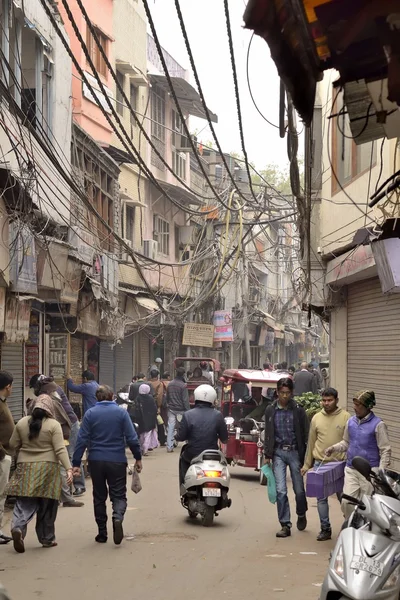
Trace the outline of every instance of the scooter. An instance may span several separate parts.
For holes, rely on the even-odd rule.
[[[206,450],[197,457],[192,460],[180,489],[182,506],[189,512],[189,517],[195,519],[199,514],[203,526],[208,527],[213,524],[214,516],[218,516],[218,511],[226,507],[230,507],[232,502],[228,497],[230,482],[230,476],[226,460],[224,454],[218,450]],[[185,447],[182,447],[183,454]]]
[[[373,472],[368,461],[360,457],[355,457],[351,465],[372,484],[374,489],[371,496],[364,495],[361,500],[344,494],[342,498],[353,504],[356,508],[346,528],[342,529],[331,557],[329,568],[321,589],[320,600],[399,600],[400,583],[400,486],[397,479],[398,474],[380,469],[378,473]]]

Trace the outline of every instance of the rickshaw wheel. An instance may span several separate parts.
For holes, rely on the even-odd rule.
[[[261,486],[266,486],[267,484],[267,479],[263,472],[260,469],[259,476],[259,482]]]
[[[202,524],[204,527],[208,527],[212,526],[214,517],[214,508],[215,507],[206,505],[204,513],[202,513]]]

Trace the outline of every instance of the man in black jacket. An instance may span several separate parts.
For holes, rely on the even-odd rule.
[[[166,401],[168,412],[167,452],[173,452],[174,434],[177,422],[179,422],[185,412],[190,409],[189,398],[187,387],[185,380],[185,367],[179,367],[176,372],[176,376],[168,385],[166,396]]]
[[[296,372],[294,375],[294,396],[300,396],[305,393],[310,393],[317,394],[318,390],[317,380],[314,373],[310,373],[308,369],[308,365],[305,361],[301,365],[301,370]]]
[[[282,529],[275,535],[280,538],[290,537],[291,533],[290,507],[287,495],[287,467],[289,467],[296,500],[297,526],[298,530],[303,531],[307,525],[306,513],[308,509],[301,469],[303,465],[305,456],[309,430],[309,421],[304,409],[293,400],[293,381],[289,378],[281,378],[277,384],[277,390],[278,398],[272,405],[267,407],[265,414],[265,432],[264,451],[266,462],[272,463],[276,483],[278,516]]]
[[[221,412],[214,409],[214,405],[217,395],[215,390],[210,384],[202,384],[194,390],[195,407],[184,414],[178,430],[177,441],[187,441],[187,444],[183,447],[179,464],[180,484],[183,483],[186,472],[190,465],[192,459],[199,455],[206,450],[218,450],[218,440],[225,444],[228,442],[228,433],[227,426]]]

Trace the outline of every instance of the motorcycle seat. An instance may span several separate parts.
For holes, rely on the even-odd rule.
[[[214,450],[213,449],[209,450],[206,450],[196,457],[192,459],[191,464],[191,465],[199,463],[208,460],[216,461],[221,463],[222,464],[227,465],[226,460],[224,454],[218,450]]]

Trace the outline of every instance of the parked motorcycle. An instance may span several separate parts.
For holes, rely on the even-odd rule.
[[[321,590],[320,600],[399,600],[400,584],[400,487],[397,474],[380,469],[377,474],[372,470],[368,461],[360,457],[355,457],[351,465],[370,482],[374,489],[371,496],[364,495],[361,500],[343,494],[343,498],[356,507],[347,527],[342,529],[331,557],[329,568]]]
[[[208,527],[213,524],[214,516],[218,516],[218,511],[224,508],[231,506],[231,501],[228,497],[230,482],[230,476],[226,460],[224,454],[218,450],[206,450],[197,457],[192,460],[189,468],[185,475],[184,482],[181,486],[181,502],[183,506],[188,512],[190,518],[196,518],[199,514],[203,526]]]

